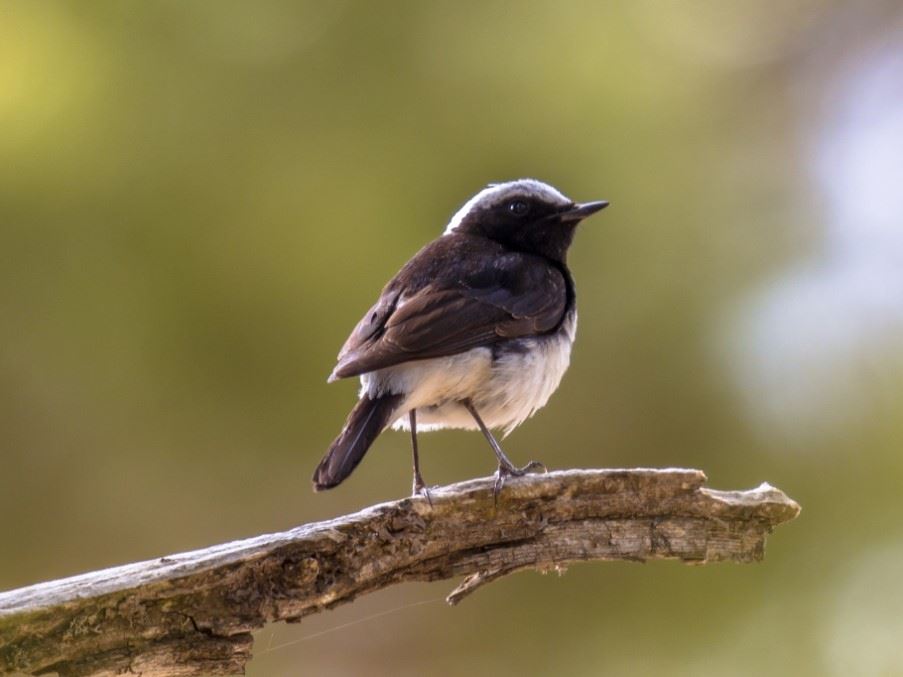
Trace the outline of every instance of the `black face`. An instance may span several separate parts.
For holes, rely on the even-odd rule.
[[[578,220],[562,220],[561,215],[573,208],[574,204],[553,204],[528,194],[520,195],[514,194],[504,200],[485,208],[476,207],[463,221],[457,231],[481,235],[501,243],[512,249],[535,254],[564,263]]]

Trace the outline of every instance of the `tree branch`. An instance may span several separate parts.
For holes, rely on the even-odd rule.
[[[490,477],[432,489],[432,507],[421,497],[375,505],[361,512],[272,534],[0,593],[0,672],[19,671],[34,674],[55,671],[63,677],[134,672],[149,676],[240,673],[251,654],[252,630],[274,621],[294,621],[396,583],[468,576],[447,598],[452,604],[496,578],[524,569],[552,570],[576,561],[678,559],[691,563],[761,560],[766,536],[776,525],[796,517],[800,507],[780,491],[765,484],[751,491],[727,492],[702,488],[706,476],[699,470],[573,470],[509,479],[495,504]]]

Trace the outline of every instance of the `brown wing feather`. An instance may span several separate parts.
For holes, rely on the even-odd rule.
[[[387,321],[395,310],[401,291],[386,288],[378,300],[365,314],[356,326],[343,345],[338,355],[338,363],[341,364],[347,356],[354,354],[366,348],[368,342],[372,343],[376,341],[384,330]]]
[[[353,376],[409,361],[456,354],[481,345],[488,345],[501,340],[545,333],[557,327],[565,312],[568,300],[566,280],[558,269],[525,255],[513,254],[494,261],[494,265],[451,285],[429,284],[407,298],[390,284],[379,300],[362,319],[344,345],[330,380]]]

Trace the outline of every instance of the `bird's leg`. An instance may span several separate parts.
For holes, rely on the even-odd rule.
[[[493,450],[498,461],[498,466],[493,493],[497,497],[507,477],[512,476],[522,476],[530,472],[540,470],[547,472],[545,465],[537,461],[532,461],[520,468],[516,467],[504,453],[497,441],[482,420],[472,402],[468,399],[461,402],[474,419]]]
[[[412,443],[413,463],[413,495],[420,495],[425,496],[431,507],[432,503],[430,492],[423,479],[420,471],[416,425],[416,410],[412,409],[409,413],[409,417]]]

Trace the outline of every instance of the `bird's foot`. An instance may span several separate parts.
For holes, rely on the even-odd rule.
[[[520,468],[510,464],[499,464],[493,489],[494,501],[498,503],[498,496],[505,482],[508,477],[520,477],[530,473],[538,472],[547,473],[548,469],[543,463],[536,461],[530,461],[529,463]]]
[[[413,491],[412,495],[415,497],[422,497],[426,499],[431,508],[433,504],[429,488],[423,480],[421,476],[417,475],[414,479],[413,484]]]

